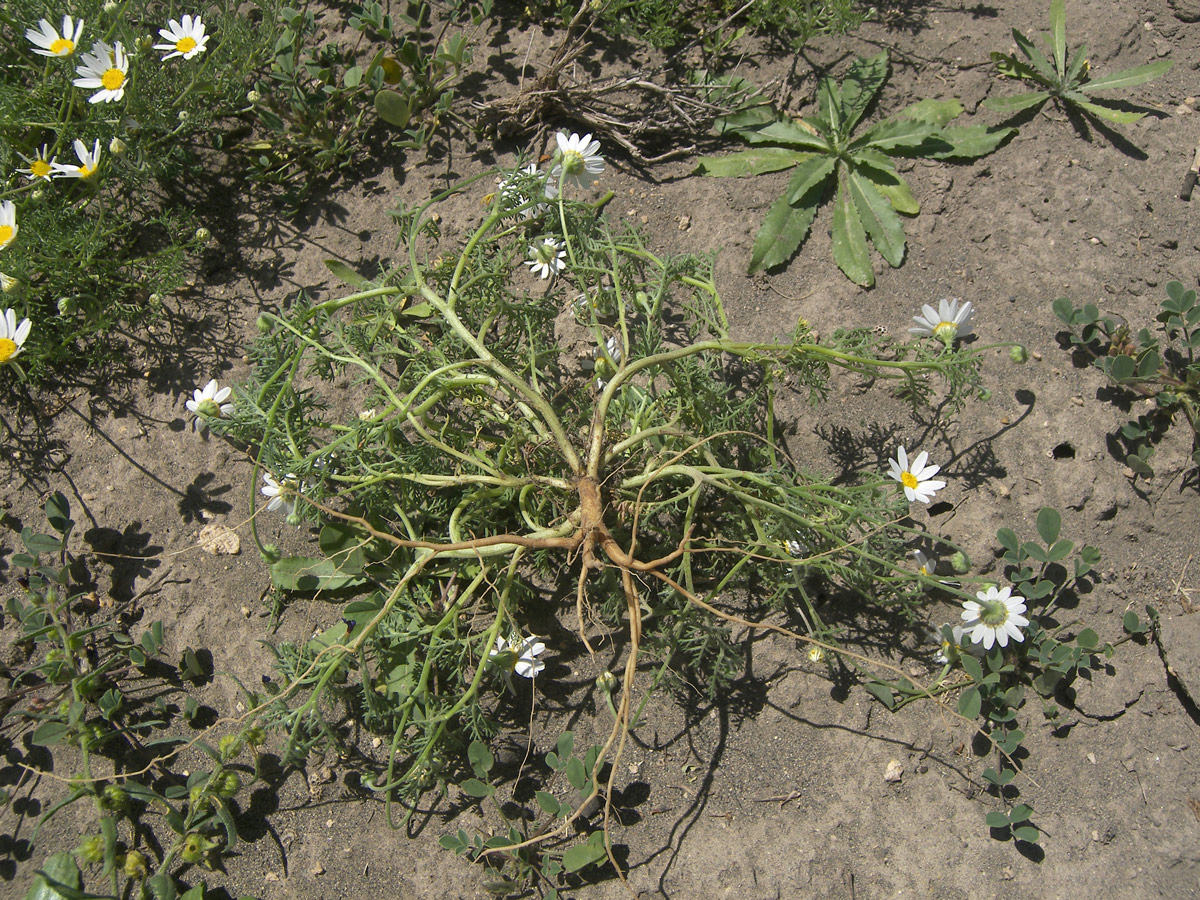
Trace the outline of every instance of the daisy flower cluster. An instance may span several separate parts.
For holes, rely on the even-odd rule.
[[[93,104],[118,102],[123,100],[131,79],[129,54],[120,39],[111,44],[97,39],[86,53],[80,52],[72,85],[92,92],[88,101]],[[32,158],[19,154],[28,167],[16,170],[32,181],[66,178],[90,179],[99,168],[101,152],[99,139],[89,148],[83,140],[74,139],[73,146],[78,163],[59,163],[47,143]],[[27,29],[25,34],[34,54],[50,58],[74,57],[80,49],[85,23],[82,19],[77,21],[70,15],[63,15],[60,29],[43,17],[36,27]],[[163,62],[176,56],[191,59],[206,50],[209,37],[200,16],[184,15],[181,20],[170,20],[166,28],[158,29],[165,43],[153,44],[154,49],[168,51],[163,57]],[[123,145],[115,138],[109,149],[116,153]]]
[[[953,640],[948,642],[939,637],[942,648],[938,660],[942,662],[954,662],[968,639],[971,645],[982,645],[983,650],[991,650],[993,646],[1007,647],[1010,640],[1021,643],[1024,639],[1021,629],[1029,625],[1029,620],[1022,615],[1026,610],[1023,598],[1011,596],[1011,588],[993,586],[976,594],[977,599],[963,602],[962,625],[953,628]],[[889,460],[889,476],[900,484],[908,501],[928,504],[937,491],[945,487],[947,482],[933,479],[940,471],[940,466],[928,464],[928,453],[923,451],[910,459],[905,447],[900,446],[894,459]],[[919,575],[935,578],[938,560],[917,549],[913,554]]]
[[[600,143],[589,134],[582,135],[561,131],[556,134],[556,147],[549,171],[544,172],[535,164],[527,165],[499,179],[495,195],[502,211],[507,214],[517,210],[527,211],[531,217],[544,215],[551,211],[550,202],[558,199],[561,187],[567,185],[583,189],[588,189],[605,169],[605,162],[600,152]],[[544,236],[529,245],[525,262],[532,274],[548,281],[566,268],[567,253],[564,242],[558,237]]]

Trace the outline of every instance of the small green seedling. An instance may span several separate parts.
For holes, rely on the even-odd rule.
[[[958,100],[923,100],[856,133],[856,128],[888,79],[889,61],[886,51],[870,58],[857,58],[840,85],[832,78],[824,78],[818,89],[818,114],[797,119],[763,120],[769,111],[757,110],[724,120],[720,127],[757,146],[730,156],[701,158],[698,170],[705,175],[739,177],[795,169],[784,195],[773,204],[756,239],[749,266],[751,272],[786,264],[805,240],[818,210],[836,187],[832,228],[834,260],[850,280],[870,287],[874,280],[867,239],[893,268],[902,264],[907,246],[901,215],[917,215],[920,206],[892,161],[892,156],[966,160],[989,154],[1016,131],[1010,128],[944,127],[964,110]]]
[[[1031,81],[1040,88],[1024,94],[986,99],[982,105],[994,110],[1014,114],[1039,108],[1051,99],[1088,117],[1118,124],[1129,124],[1137,121],[1152,111],[1122,102],[1098,98],[1097,93],[1136,86],[1159,78],[1171,67],[1172,61],[1164,60],[1094,79],[1090,78],[1086,44],[1081,44],[1068,61],[1063,0],[1053,0],[1050,7],[1050,34],[1041,36],[1049,51],[1049,58],[1034,42],[1016,29],[1011,32],[1024,61],[1013,54],[993,52],[991,56],[1001,76]]]

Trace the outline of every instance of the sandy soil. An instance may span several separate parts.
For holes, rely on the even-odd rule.
[[[1200,49],[1200,8],[1186,0],[1067,0],[1068,40],[1088,42],[1093,72],[1111,72],[1169,56],[1176,64],[1165,77],[1124,95],[1162,111],[1110,137],[1079,133],[1062,113],[1049,106],[997,153],[969,165],[912,163],[905,171],[924,210],[908,224],[909,258],[896,270],[875,256],[877,286],[866,292],[845,279],[831,260],[828,207],[800,255],[784,270],[748,278],[744,267],[764,212],[786,183],[785,173],[740,181],[693,177],[694,158],[644,168],[613,158],[602,187],[616,192],[608,214],[643,224],[657,251],[719,252],[718,280],[737,333],[762,337],[784,333],[802,316],[821,332],[862,325],[903,335],[920,304],[953,295],[975,303],[979,341],[1020,341],[1032,354],[1023,368],[999,353],[984,368],[992,399],[972,404],[948,426],[840,382],[828,407],[812,412],[798,395],[787,406],[790,449],[830,473],[882,466],[896,442],[929,449],[951,482],[937,505],[914,516],[965,546],[984,574],[1001,574],[994,532],[1003,525],[1030,533],[1040,506],[1062,510],[1064,535],[1101,548],[1103,576],[1074,612],[1109,640],[1119,637],[1121,612],[1156,605],[1176,676],[1170,678],[1155,642],[1121,646],[1109,674],[1078,684],[1074,705],[1053,725],[1029,709],[1027,778],[1020,788],[1045,836],[1040,853],[991,838],[983,817],[997,802],[985,794],[970,732],[919,703],[892,715],[861,690],[837,682],[785,640],[748,634],[748,673],[720,704],[660,697],[619,772],[625,823],[615,833],[635,896],[680,898],[1179,898],[1200,896],[1200,720],[1189,689],[1200,691],[1200,619],[1190,617],[1200,589],[1196,477],[1188,474],[1189,434],[1176,427],[1159,446],[1154,479],[1135,479],[1113,451],[1130,403],[1063,348],[1050,302],[1061,295],[1149,325],[1171,279],[1195,287],[1200,273],[1194,206],[1177,198],[1200,128],[1193,104]],[[263,197],[237,203],[237,220],[213,219],[214,243],[191,290],[170,298],[171,320],[145,337],[129,370],[42,399],[46,416],[4,439],[0,575],[49,490],[69,495],[85,548],[121,555],[114,564],[91,558],[98,589],[135,623],[163,620],[172,659],[189,646],[210,650],[216,676],[199,696],[219,714],[235,713],[240,698],[231,675],[253,684],[269,671],[265,568],[253,552],[214,557],[196,544],[209,521],[246,532],[252,466],[239,451],[191,433],[182,401],[197,383],[243,376],[242,348],[258,313],[302,286],[325,298],[340,290],[321,261],[332,257],[363,269],[393,253],[394,230],[386,213],[398,199],[418,202],[447,179],[516,159],[517,144],[480,154],[458,144],[435,162],[385,155],[287,221]],[[473,805],[455,793],[399,832],[387,829],[382,806],[359,787],[352,763],[330,754],[301,771],[277,771],[256,791],[241,823],[248,839],[209,884],[262,898],[485,897],[488,874],[437,847],[440,834],[482,822]],[[853,56],[891,50],[894,70],[879,107],[884,115],[925,96],[958,97],[972,113],[983,99],[1021,89],[993,78],[989,51],[1009,49],[1013,25],[1029,33],[1045,28],[1045,3],[1022,0],[1005,4],[902,3],[848,38],[819,38],[796,60],[757,51],[738,70],[758,82],[788,77],[792,111],[805,111],[822,66],[840,74]],[[30,855],[31,823],[63,789],[44,777],[3,813],[0,894],[17,897],[46,853],[76,846],[78,821],[55,818]],[[512,752],[541,754],[574,713],[566,703],[595,673],[562,663]],[[282,635],[305,635],[338,617],[329,604],[296,602],[285,612]],[[929,673],[931,647],[906,630],[882,651],[917,673]],[[535,65],[552,36],[536,31],[496,37],[488,51],[508,60],[532,42]],[[587,900],[629,896],[611,872],[569,894]],[[277,521],[264,524],[272,536],[299,549],[306,537]],[[29,747],[17,738],[2,774],[10,785]],[[575,730],[605,727],[589,701]],[[931,605],[930,623],[949,621],[954,611]],[[900,781],[883,779],[893,759],[904,767]]]

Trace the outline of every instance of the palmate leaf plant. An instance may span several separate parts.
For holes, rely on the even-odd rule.
[[[834,260],[853,282],[868,287],[875,284],[868,241],[893,268],[902,265],[907,247],[901,215],[915,216],[921,207],[893,161],[894,157],[968,160],[991,153],[1016,130],[981,126],[945,127],[964,110],[958,100],[923,100],[861,129],[857,128],[889,77],[888,52],[854,61],[840,85],[831,77],[822,78],[817,91],[818,112],[813,116],[762,123],[761,113],[726,120],[721,128],[756,146],[732,155],[701,158],[698,170],[705,175],[742,177],[794,169],[784,194],[771,207],[756,238],[749,265],[750,273],[788,263],[806,238],[819,209],[832,196],[834,200],[832,228]]]
[[[463,749],[523,723],[511,700],[572,668],[592,672],[612,692],[614,725],[587,769],[603,773],[571,809],[538,800],[552,820],[526,823],[531,839],[565,843],[588,800],[611,789],[638,697],[671,674],[718,696],[741,669],[729,626],[731,610],[764,615],[766,608],[805,608],[808,637],[837,639],[810,602],[812,583],[902,609],[920,604],[921,584],[906,559],[914,527],[897,484],[870,470],[852,483],[831,483],[814,460],[799,465],[781,445],[774,409],[779,392],[799,390],[819,403],[836,368],[907,389],[907,396],[960,400],[979,391],[979,348],[917,352],[902,361],[870,331],[840,331],[819,342],[803,322],[784,337],[748,341],[731,337],[710,257],[658,257],[635,232],[614,228],[590,205],[570,201],[571,183],[561,182],[555,203],[545,203],[544,174],[518,171],[496,191],[493,172],[467,182],[412,210],[397,210],[403,256],[382,273],[356,273],[341,262],[330,266],[354,291],[324,301],[301,294],[284,309],[264,314],[250,355],[255,369],[228,416],[211,417],[210,428],[253,450],[291,521],[314,524],[319,537],[309,556],[285,556],[272,544],[260,543],[276,585],[300,600],[306,593],[323,599],[312,607],[324,621],[314,639],[275,647],[282,673],[256,702],[288,736],[287,759],[362,727],[383,737],[384,754],[362,780],[389,800],[413,810],[420,795],[460,786],[470,797],[490,796],[490,784],[464,766]],[[444,202],[472,192],[491,199],[481,224],[443,237]],[[260,542],[274,517],[262,509],[252,520]],[[577,157],[567,161],[580,176],[590,172]],[[466,852],[475,844],[455,836],[454,849]]]
[[[1052,305],[1056,316],[1072,329],[1066,333],[1067,343],[1088,357],[1115,385],[1153,402],[1153,409],[1124,424],[1118,435],[1125,448],[1124,461],[1138,476],[1151,477],[1155,474],[1150,462],[1156,444],[1164,437],[1170,425],[1181,415],[1192,431],[1191,462],[1200,470],[1200,360],[1196,351],[1200,348],[1200,308],[1195,291],[1174,280],[1166,285],[1166,297],[1156,318],[1160,324],[1157,334],[1144,326],[1134,333],[1127,324],[1102,314],[1094,303],[1076,307],[1068,297],[1057,298]]]
[[[1093,79],[1090,75],[1086,44],[1082,44],[1068,57],[1063,0],[1053,0],[1049,9],[1050,32],[1041,36],[1048,53],[1014,27],[1012,33],[1023,60],[1015,54],[993,52],[991,56],[1001,76],[1032,82],[1037,88],[1024,94],[986,99],[982,102],[986,108],[1014,114],[1037,109],[1050,100],[1091,118],[1119,124],[1129,124],[1139,120],[1152,110],[1136,108],[1130,104],[1097,97],[1097,93],[1132,87],[1157,79],[1170,69],[1172,61],[1164,60]]]

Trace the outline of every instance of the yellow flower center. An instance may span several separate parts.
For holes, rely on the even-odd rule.
[[[69,55],[75,50],[75,45],[73,41],[66,38],[60,37],[53,41],[49,48],[50,52],[57,56],[64,56]]]
[[[91,177],[96,171],[96,166],[84,164],[79,167],[79,178],[84,179]]]
[[[39,177],[44,178],[49,176],[52,170],[51,165],[46,161],[40,158],[35,160],[31,163],[30,170],[31,174],[35,177]]]
[[[0,225],[0,248],[6,246],[14,238],[15,230],[11,225]]]
[[[190,36],[185,36],[175,43],[175,50],[182,54],[185,54],[191,51],[197,46],[197,42]]]
[[[919,483],[917,477],[910,472],[906,471],[901,473],[901,482],[903,486],[912,489],[916,489]]]
[[[0,364],[6,363],[16,352],[17,346],[13,340],[6,338],[0,338]]]
[[[564,172],[569,175],[580,175],[585,171],[586,167],[585,160],[582,154],[574,150],[568,150],[563,155],[562,164]]]
[[[110,68],[103,73],[100,80],[105,89],[110,91],[114,91],[122,87],[125,80],[125,74],[120,69],[114,68]]]

